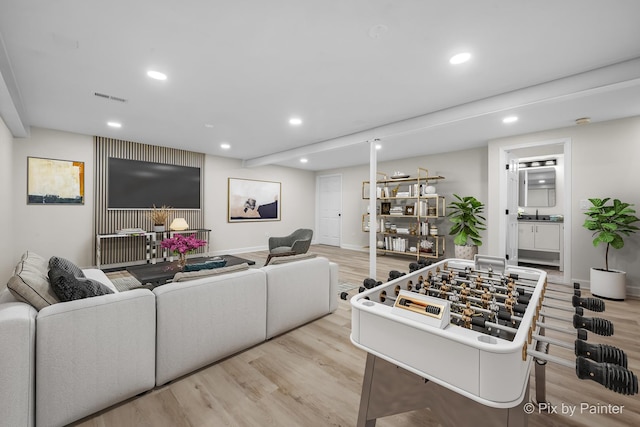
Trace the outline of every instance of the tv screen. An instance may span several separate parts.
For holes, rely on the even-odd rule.
[[[108,209],[144,209],[165,206],[178,209],[200,209],[200,197],[201,191],[200,168],[117,158],[108,158]]]

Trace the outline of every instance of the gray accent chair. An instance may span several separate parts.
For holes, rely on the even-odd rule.
[[[267,265],[273,257],[285,256],[303,254],[309,250],[313,234],[313,230],[309,229],[297,229],[290,235],[282,237],[270,237],[268,242],[269,248],[269,254],[265,265]]]

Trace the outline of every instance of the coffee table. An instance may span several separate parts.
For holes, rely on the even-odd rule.
[[[175,274],[179,272],[178,264],[177,260],[172,262],[164,262],[153,264],[146,264],[127,267],[126,270],[144,285],[148,284],[153,287],[165,284],[171,282]],[[255,265],[255,261],[242,258],[231,255],[222,255],[214,259],[224,258],[227,261],[225,266],[231,266],[246,263],[250,265]],[[197,258],[189,258],[187,262],[189,264],[205,262],[215,258],[202,257]]]

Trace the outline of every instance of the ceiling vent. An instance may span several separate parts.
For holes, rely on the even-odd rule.
[[[125,103],[127,102],[127,100],[123,98],[118,97],[105,94],[96,92],[95,91],[94,95],[102,98],[120,102]]]

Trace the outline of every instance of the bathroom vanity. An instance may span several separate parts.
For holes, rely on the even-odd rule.
[[[540,216],[536,219],[528,216],[518,220],[518,262],[552,266],[558,267],[559,271],[563,271],[563,236],[564,224],[560,221],[551,221],[550,216]]]

